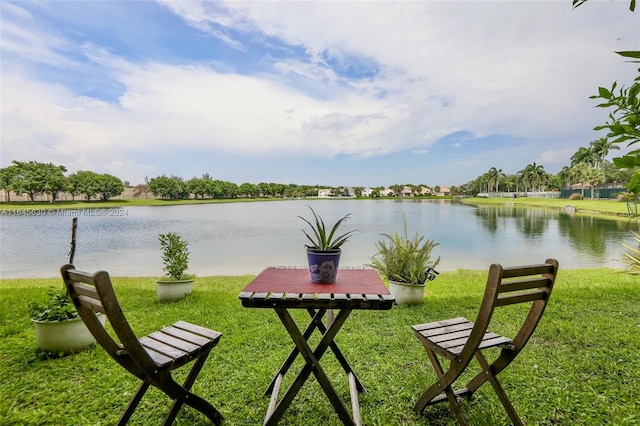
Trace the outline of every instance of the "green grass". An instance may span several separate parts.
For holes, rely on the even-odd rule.
[[[547,312],[527,347],[513,364],[499,376],[513,404],[526,423],[544,425],[640,425],[640,321],[640,285],[636,277],[617,273],[610,269],[561,270]],[[192,294],[182,302],[159,305],[155,300],[155,283],[151,277],[114,278],[115,288],[133,329],[141,336],[182,318],[223,332],[193,389],[219,408],[230,425],[261,425],[269,401],[262,393],[292,347],[290,339],[273,310],[243,308],[236,296],[252,277],[198,277]],[[59,279],[11,279],[0,282],[0,374],[1,380],[0,425],[81,425],[114,424],[139,382],[111,360],[99,346],[63,359],[45,356],[37,347],[26,307],[30,300],[45,300],[47,287],[62,285]],[[447,404],[427,408],[422,417],[411,410],[418,396],[436,378],[423,349],[411,331],[409,325],[457,316],[475,317],[486,279],[486,271],[443,272],[429,285],[423,306],[397,306],[389,311],[354,311],[336,339],[368,391],[359,398],[364,425],[450,425],[457,424]],[[303,387],[280,423],[291,425],[316,424],[337,425],[342,424],[313,376]],[[472,425],[508,425],[508,417],[487,384],[463,407]],[[169,399],[154,388],[147,393],[130,424],[158,424],[169,407]],[[347,378],[329,351],[321,361],[340,395],[348,402]],[[513,330],[515,316],[523,312],[511,308],[496,313],[494,327],[499,333]],[[207,424],[205,417],[187,407],[178,415],[177,425]],[[281,393],[287,388],[301,364],[299,359],[283,384]],[[306,312],[293,311],[299,326],[307,323]]]
[[[481,204],[508,205],[528,207],[538,207],[564,210],[568,204],[576,208],[576,213],[597,214],[628,217],[628,212],[626,203],[615,200],[593,199],[595,200],[587,199],[581,200],[534,198],[521,198],[516,199],[510,198],[469,198],[461,199],[461,202],[471,204]]]

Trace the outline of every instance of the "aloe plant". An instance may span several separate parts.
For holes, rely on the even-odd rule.
[[[350,238],[353,233],[358,232],[358,230],[352,230],[340,235],[336,235],[336,233],[339,228],[351,215],[351,213],[347,214],[341,218],[333,225],[329,231],[322,218],[309,206],[308,206],[313,215],[313,222],[301,216],[297,216],[309,225],[313,233],[311,234],[303,229],[303,232],[311,244],[305,244],[306,248],[322,251],[326,251],[339,249]]]

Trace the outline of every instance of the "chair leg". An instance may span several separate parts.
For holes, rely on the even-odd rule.
[[[497,379],[496,375],[492,371],[491,367],[480,350],[476,352],[476,357],[498,397],[509,416],[512,422],[516,426],[521,426],[523,424],[513,406],[506,395],[502,386]]]
[[[172,424],[183,404],[186,404],[206,415],[216,426],[222,422],[223,417],[219,411],[212,405],[208,402],[190,391],[211,350],[211,349],[200,354],[196,360],[190,372],[185,381],[183,386],[181,386],[170,378],[172,393],[166,392],[174,401],[171,409],[165,418],[163,424],[168,425]]]
[[[507,350],[503,349],[497,359],[491,364],[490,368],[494,376],[496,376],[510,364],[515,358],[519,352],[519,350]],[[483,370],[468,382],[467,387],[470,396],[472,394],[490,378],[488,376]]]
[[[451,386],[459,376],[462,370],[456,372],[452,367],[445,373],[439,361],[435,352],[431,349],[425,346],[426,351],[436,373],[438,380],[425,391],[418,400],[413,411],[422,412],[428,404],[429,405],[444,401],[444,397],[443,399],[436,398],[444,392],[449,403],[460,425],[467,425],[468,423],[457,398]]]
[[[142,381],[137,391],[128,404],[125,410],[122,414],[118,422],[119,426],[125,425],[129,420],[135,410],[140,402],[142,398],[150,386],[151,382],[147,379],[147,380]]]

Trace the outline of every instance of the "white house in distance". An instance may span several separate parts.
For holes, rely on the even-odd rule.
[[[372,193],[373,193],[373,189],[371,188],[364,188],[362,191],[362,196],[365,197],[371,197]]]

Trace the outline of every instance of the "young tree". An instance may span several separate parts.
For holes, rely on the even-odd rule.
[[[66,182],[64,178],[64,173],[68,170],[63,166],[58,166],[51,163],[42,163],[34,161],[25,162],[13,161],[14,168],[11,173],[15,173],[11,182],[12,191],[18,194],[28,193],[31,201],[35,201],[35,195],[46,193],[51,196],[54,202],[57,197],[57,193],[66,188]]]
[[[70,175],[69,180],[71,187],[72,194],[83,194],[88,202],[100,192],[100,175],[92,171],[78,171],[77,173]]]
[[[0,169],[0,189],[2,189],[6,192],[7,196],[7,201],[9,202],[11,201],[10,196],[10,192],[13,191],[13,182],[18,173],[17,165],[13,164],[13,165]]]
[[[149,188],[154,195],[155,196],[159,196],[163,199],[167,199],[174,200],[188,198],[189,193],[187,185],[181,177],[175,176],[167,177],[165,174],[149,180]]]
[[[105,201],[109,200],[112,197],[121,195],[124,190],[124,185],[122,181],[115,176],[106,173],[98,175],[98,191],[102,200]]]

